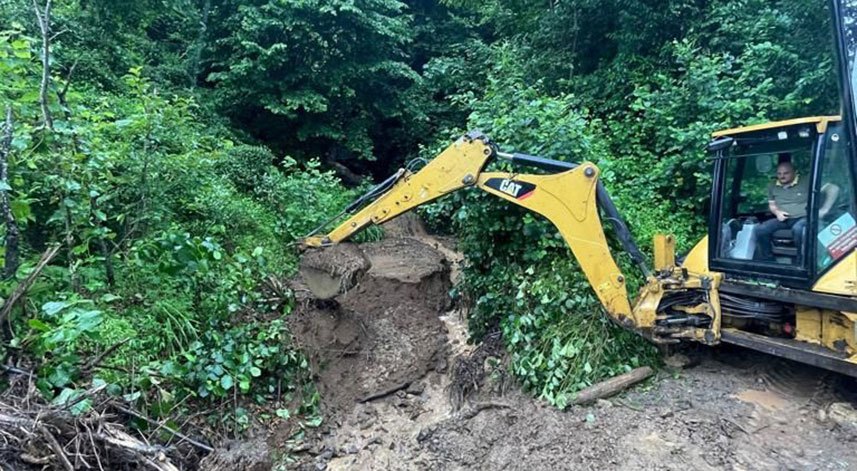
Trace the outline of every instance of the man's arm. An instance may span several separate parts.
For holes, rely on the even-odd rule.
[[[785,221],[789,216],[789,214],[785,212],[780,210],[777,205],[775,200],[769,200],[768,203],[770,212],[780,221]]]
[[[824,200],[822,205],[819,210],[819,217],[824,218],[830,211],[837,200],[841,189],[837,185],[830,183],[826,183],[821,189],[821,191],[824,196]]]

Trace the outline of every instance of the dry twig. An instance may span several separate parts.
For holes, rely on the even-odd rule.
[[[214,452],[213,448],[195,440],[181,433],[138,412],[134,410],[117,405],[115,407],[117,410],[145,421],[153,425],[164,428],[166,430],[170,433],[195,446],[201,449],[210,452]]]
[[[19,283],[15,290],[3,306],[2,310],[0,310],[0,322],[6,319],[15,305],[26,293],[44,268],[53,258],[59,250],[60,246],[53,246],[44,253],[34,269],[26,279]]]

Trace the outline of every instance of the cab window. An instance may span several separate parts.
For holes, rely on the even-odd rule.
[[[854,249],[857,244],[857,229],[853,187],[852,169],[848,162],[843,125],[830,126],[824,138],[824,156],[820,168],[820,182],[818,203],[816,207],[818,221],[816,262],[819,273]]]
[[[720,215],[717,254],[718,258],[732,260],[743,260],[778,266],[804,267],[807,223],[813,145],[815,133],[804,128],[796,130],[781,131],[772,135],[744,138],[744,144],[736,146],[726,156],[723,195]],[[779,203],[779,210],[785,214],[778,217],[772,212],[770,203],[772,199]],[[792,177],[784,179],[782,173],[791,172]]]

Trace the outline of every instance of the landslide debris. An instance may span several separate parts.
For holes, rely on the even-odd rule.
[[[438,315],[449,306],[449,266],[441,254],[425,244],[409,239],[386,239],[379,242],[351,246],[330,256],[319,257],[314,261],[346,260],[350,268],[364,266],[351,262],[364,258],[370,267],[350,289],[321,302],[305,290],[296,290],[304,295],[299,307],[290,318],[293,334],[310,359],[327,418],[335,418],[352,410],[356,404],[387,395],[407,387],[433,370],[444,371],[446,367],[446,331]],[[328,264],[327,273],[353,273]]]
[[[312,359],[312,365],[323,399],[324,424],[293,453],[290,468],[305,470],[575,470],[580,469],[629,470],[646,469],[682,470],[855,469],[857,464],[850,419],[855,400],[853,379],[746,350],[725,347],[702,350],[699,364],[687,369],[660,373],[657,380],[591,406],[572,406],[563,412],[508,385],[505,374],[508,363],[501,338],[495,332],[480,346],[467,344],[466,317],[460,309],[452,309],[448,301],[449,277],[456,274],[455,262],[461,255],[431,237],[417,236],[420,240],[394,239],[358,246],[372,266],[350,290],[325,301],[314,299],[306,290],[292,320],[295,335]]]

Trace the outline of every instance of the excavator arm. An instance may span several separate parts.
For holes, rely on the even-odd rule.
[[[494,149],[487,138],[479,134],[471,133],[460,138],[416,173],[403,169],[350,205],[344,212],[351,213],[350,217],[324,236],[315,235],[332,221],[323,224],[304,239],[303,244],[310,247],[318,247],[335,244],[343,241],[371,225],[379,225],[419,206],[462,188],[474,185],[483,168],[494,154]],[[374,200],[360,208],[361,204],[372,197]]]
[[[309,247],[323,247],[344,241],[370,225],[381,224],[417,207],[462,188],[475,186],[493,195],[542,215],[556,226],[568,245],[609,316],[622,326],[636,331],[657,343],[674,343],[685,337],[711,344],[719,341],[719,307],[710,302],[709,290],[717,288],[707,278],[693,275],[675,267],[663,266],[658,274],[653,274],[646,266],[624,223],[598,180],[599,169],[589,161],[578,165],[518,154],[501,153],[488,138],[478,133],[470,133],[459,139],[416,173],[401,170],[348,207],[344,212],[351,215],[325,235],[318,235],[331,221],[322,225],[303,240],[303,245]],[[607,215],[624,247],[642,269],[648,281],[632,310],[625,279],[610,252],[599,213],[599,205]],[[542,175],[482,171],[492,158],[503,158],[514,163],[539,167],[558,172]],[[683,295],[687,302],[678,301],[672,305],[686,310],[698,318],[682,315],[669,317],[667,313],[659,311],[662,300],[676,294]],[[711,319],[707,327],[674,321],[684,319]],[[687,296],[695,291],[703,292],[699,297]]]

